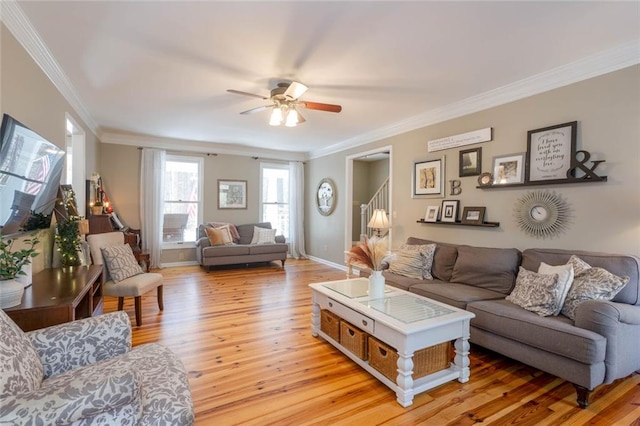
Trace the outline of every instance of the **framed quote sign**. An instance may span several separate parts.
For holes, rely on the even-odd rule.
[[[564,180],[568,179],[567,173],[570,169],[571,165],[576,153],[577,125],[577,121],[562,124],[534,130],[528,131],[528,135],[526,165],[526,182],[553,180]]]

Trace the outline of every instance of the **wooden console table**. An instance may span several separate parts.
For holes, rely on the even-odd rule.
[[[32,285],[25,289],[21,305],[4,310],[24,332],[102,314],[103,310],[103,292],[101,280],[102,270],[102,265],[92,265],[61,268],[54,268],[46,269],[34,275]]]

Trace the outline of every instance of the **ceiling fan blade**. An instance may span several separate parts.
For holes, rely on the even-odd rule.
[[[307,86],[299,82],[293,81],[289,86],[284,93],[284,97],[289,100],[296,100],[301,96],[308,90]]]
[[[275,106],[275,104],[271,105],[267,105],[254,108],[241,112],[239,113],[242,114],[253,114],[259,112],[260,112],[269,108],[271,108]]]
[[[309,109],[325,111],[330,112],[338,113],[342,111],[342,107],[339,105],[321,103],[304,101],[298,103],[299,106]]]
[[[230,89],[228,89],[227,92],[231,93],[236,94],[254,97],[265,100],[270,99],[267,97],[263,97],[265,96],[250,93],[236,90]]]

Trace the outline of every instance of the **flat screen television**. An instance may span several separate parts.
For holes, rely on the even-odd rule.
[[[0,235],[5,236],[18,234],[27,230],[27,222],[34,212],[49,222],[43,226],[50,226],[51,215],[55,206],[63,168],[65,152],[9,115],[4,113],[0,133]]]

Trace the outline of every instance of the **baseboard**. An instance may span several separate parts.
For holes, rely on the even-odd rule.
[[[196,266],[200,264],[196,261],[185,261],[183,262],[176,262],[166,263],[162,263],[160,267],[163,268],[168,267],[187,266]]]
[[[340,270],[347,271],[347,267],[345,265],[339,264],[320,258],[313,256],[307,255],[307,258],[314,261],[333,267]]]

